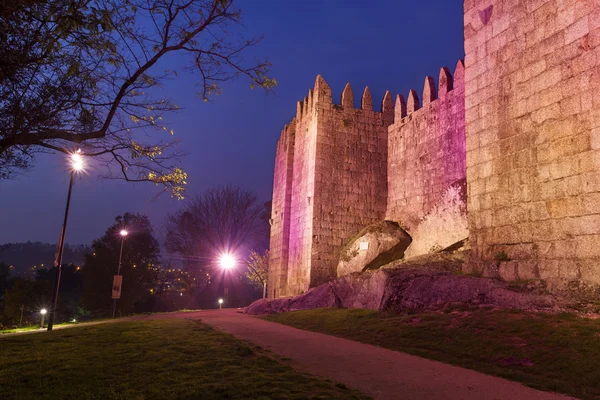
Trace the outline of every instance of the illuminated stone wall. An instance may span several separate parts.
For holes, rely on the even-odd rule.
[[[453,76],[447,68],[442,68],[439,75],[437,89],[433,78],[426,77],[422,97],[422,104],[416,91],[411,90],[408,96],[408,102],[399,94],[396,99],[394,124],[389,128],[388,195],[386,219],[398,222],[410,233],[414,240],[407,252],[407,257],[423,254],[443,248],[468,237],[466,210],[466,191],[464,87],[464,64],[460,61]]]
[[[600,283],[600,3],[596,0],[466,0],[464,25],[465,39],[465,73],[468,207],[471,241],[475,254],[483,260],[508,257],[511,261],[499,263],[503,279],[580,279]]]

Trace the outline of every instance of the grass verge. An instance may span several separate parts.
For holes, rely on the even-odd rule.
[[[482,309],[467,311],[426,312],[395,315],[388,315],[369,310],[347,309],[321,309],[275,314],[265,318],[268,320],[307,330],[315,331],[379,346],[471,369],[517,381],[538,389],[564,393],[584,399],[596,399],[600,397],[600,320],[584,319],[571,314],[552,315],[514,311],[498,311]]]
[[[78,327],[46,333],[8,337],[0,339],[0,386],[3,399],[100,399],[105,400],[140,399],[368,399],[364,395],[329,381],[296,371],[284,361],[251,344],[240,341],[232,336],[215,330],[199,321],[186,319],[141,321]]]

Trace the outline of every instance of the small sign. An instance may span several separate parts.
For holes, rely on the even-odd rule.
[[[368,250],[369,246],[369,242],[360,242],[360,250]]]
[[[113,279],[112,292],[112,299],[120,299],[121,295],[122,281],[122,276],[120,275],[115,275]]]

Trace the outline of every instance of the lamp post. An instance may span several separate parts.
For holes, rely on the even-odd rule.
[[[47,310],[45,308],[40,310],[41,318],[41,322],[40,327],[43,328],[44,324],[45,314],[46,316]]]
[[[218,301],[219,305],[219,309],[221,310],[222,309],[223,299],[221,298],[220,297]]]
[[[122,229],[119,233],[121,237],[121,242],[120,251],[117,274],[113,280],[113,308],[112,317],[115,318],[116,312],[117,301],[120,297],[121,293],[122,279],[120,272],[122,260],[123,247],[125,238],[128,234],[128,230]]]
[[[230,254],[226,253],[221,255],[219,259],[219,263],[223,271],[223,278],[224,294],[225,302],[229,303],[228,302],[228,290],[226,280],[226,272],[234,268],[236,263],[235,257]],[[222,304],[221,298],[220,301],[220,309]]]
[[[60,238],[58,243],[56,256],[54,264],[57,269],[53,294],[48,321],[48,331],[52,330],[57,303],[62,267],[62,261],[67,222],[74,179],[75,173],[83,170],[84,165],[82,156],[81,155],[81,150],[79,150],[71,155],[71,170],[69,186],[65,212]]]

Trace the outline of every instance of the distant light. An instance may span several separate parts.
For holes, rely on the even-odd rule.
[[[221,298],[218,300],[219,304],[223,304],[223,299]]]
[[[76,323],[77,322],[75,318],[74,317],[71,321],[72,323]]]
[[[44,315],[47,313],[47,310],[44,308],[45,309],[41,309],[40,312],[43,316]]]
[[[229,254],[224,254],[220,256],[219,263],[220,265],[223,269],[228,270],[234,268],[236,263],[236,259],[231,255]]]
[[[83,169],[84,165],[82,156],[80,155],[81,151],[80,149],[76,152],[72,154],[71,155],[71,163],[73,170],[78,171],[84,170]]]
[[[123,230],[120,231],[120,235],[122,236],[126,236],[128,235],[128,231],[123,229]]]
[[[180,297],[183,296],[183,293],[180,293]]]

